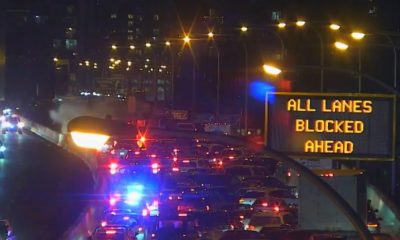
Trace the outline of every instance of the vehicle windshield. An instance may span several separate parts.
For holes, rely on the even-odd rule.
[[[257,226],[261,226],[269,224],[275,224],[273,225],[280,224],[281,224],[281,220],[280,217],[276,216],[256,216],[252,217],[249,224],[252,225]]]

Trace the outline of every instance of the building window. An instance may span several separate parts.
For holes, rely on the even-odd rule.
[[[153,17],[154,22],[155,21],[159,21],[159,15],[157,14],[156,13]]]
[[[127,23],[128,27],[130,27],[134,26],[134,21],[128,21]]]
[[[111,20],[112,19],[116,19],[117,18],[117,14],[113,13],[110,15]]]
[[[129,33],[133,33],[133,30],[132,29],[128,29],[127,32]]]
[[[75,39],[66,39],[65,43],[67,51],[68,50],[76,50],[77,48],[77,40]]]
[[[128,19],[133,19],[134,17],[134,15],[132,14],[128,14]]]
[[[127,40],[131,41],[134,40],[134,36],[132,35],[128,35],[127,38]]]
[[[61,48],[62,44],[61,45],[61,40],[59,39],[54,39],[53,42],[53,47],[54,49],[58,49]]]

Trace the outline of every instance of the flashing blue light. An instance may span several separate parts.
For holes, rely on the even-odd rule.
[[[270,83],[263,81],[257,80],[250,83],[250,95],[254,98],[260,101],[264,102],[266,99],[266,94],[269,93],[275,93],[277,88]],[[269,101],[273,101],[272,95],[273,94],[269,95]]]
[[[7,148],[3,145],[1,146],[0,147],[0,152],[4,152],[6,149]]]
[[[142,198],[143,185],[131,185],[127,187],[127,192],[126,199],[125,203],[129,205],[135,206],[139,204]]]

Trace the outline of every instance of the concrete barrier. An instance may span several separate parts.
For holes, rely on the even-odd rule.
[[[28,119],[21,117],[21,119],[25,125],[25,129],[61,147],[81,159],[90,170],[94,183],[93,193],[104,192],[106,183],[103,178],[99,177],[97,169],[98,168],[96,152],[82,149],[75,146],[68,134],[62,134],[55,131],[44,126],[31,121]],[[98,224],[95,220],[101,216],[103,212],[103,203],[102,199],[96,199],[90,203],[71,226],[67,230],[60,239],[64,239],[68,240],[72,239],[77,240],[87,240],[87,239]]]

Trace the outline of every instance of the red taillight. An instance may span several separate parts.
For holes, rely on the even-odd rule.
[[[275,206],[273,209],[274,211],[279,212],[280,210],[279,206]]]
[[[218,163],[219,166],[222,166],[223,164],[222,160],[221,162],[220,160]]]
[[[114,230],[107,230],[106,233],[107,235],[111,235],[116,234],[116,231]]]
[[[261,204],[263,207],[267,207],[268,205],[268,203],[264,202]]]
[[[175,162],[179,159],[177,157],[173,157],[173,161]]]
[[[248,230],[255,230],[255,226],[251,225],[249,225],[248,228]]]

